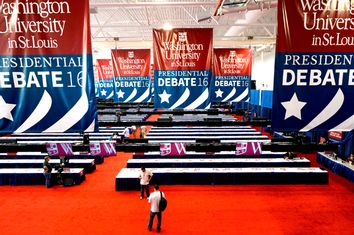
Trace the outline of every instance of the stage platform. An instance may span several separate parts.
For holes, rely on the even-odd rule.
[[[144,152],[138,153],[140,152],[133,153],[133,159],[150,159],[159,158],[164,159],[179,158],[177,159],[186,158],[284,158],[286,152],[280,152],[262,151],[262,155],[237,155],[236,156],[235,151],[224,151],[212,153],[208,152],[198,152],[188,151],[187,150],[186,155],[182,155],[177,157],[165,156],[161,156],[160,152]]]
[[[42,159],[43,162],[44,157],[49,155],[47,153],[35,152],[19,152],[15,153],[0,153],[0,159]],[[72,156],[67,156],[66,159],[67,157],[70,161],[76,159],[93,159],[95,160],[95,164],[102,164],[104,161],[104,156],[91,156],[93,155],[86,153],[88,154],[74,152],[74,155]],[[51,160],[58,159],[60,158],[58,157],[53,156],[52,155]]]
[[[319,168],[312,168],[308,167],[302,168],[296,168],[278,167],[276,168],[154,168],[150,169],[153,173],[151,184],[157,183],[161,185],[224,185],[247,184],[328,184],[328,172]],[[116,191],[129,190],[137,190],[140,188],[138,176],[140,168],[123,168],[116,177]]]
[[[45,186],[45,178],[43,174],[43,169],[33,168],[28,168],[24,169],[18,168],[12,168],[8,169],[0,169],[0,185],[41,185]],[[72,178],[75,184],[81,184],[83,180],[85,180],[84,168],[65,168],[62,173],[64,178]],[[53,170],[52,173],[52,179],[56,179],[58,172]]]
[[[200,159],[196,158],[192,159],[173,159],[129,159],[127,162],[127,168],[139,168],[143,167],[148,168],[218,168],[229,168],[252,167],[310,167],[311,163],[308,159],[300,158],[293,159],[275,158],[266,159],[258,158],[240,158],[236,159],[226,158],[216,158]]]
[[[43,159],[0,159],[0,168],[41,168],[42,170],[43,164]],[[66,167],[69,168],[83,168],[85,173],[92,173],[96,168],[95,160],[93,159],[71,159],[67,165]],[[61,160],[57,159],[52,159],[48,162],[53,166],[54,169],[54,166],[59,164]]]
[[[336,174],[342,176],[347,179],[354,183],[354,165],[351,165],[347,162],[346,162],[339,158],[335,159],[329,155],[328,155],[323,152],[318,152],[316,158],[317,162],[334,172]]]

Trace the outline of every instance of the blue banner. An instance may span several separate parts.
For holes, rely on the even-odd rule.
[[[94,130],[96,113],[95,105],[90,98],[94,96],[92,55],[82,56],[57,55],[55,56],[0,56],[0,98],[0,128],[1,132],[62,132]],[[86,72],[82,70],[83,67],[92,68]]]
[[[148,102],[151,98],[151,80],[150,76],[122,76],[118,77],[114,76],[114,86],[116,95],[114,99],[118,102],[130,103],[131,102],[137,103],[144,102]]]
[[[301,131],[320,130],[345,130],[352,129],[354,124],[354,111],[353,104],[354,90],[354,57],[352,53],[282,53],[278,52],[276,58],[276,66],[281,66],[283,70],[275,70],[275,77],[280,78],[279,81],[274,83],[273,112],[273,122],[277,130],[297,130]],[[306,64],[301,64],[291,62],[291,57],[296,59],[301,58],[306,59]],[[313,62],[312,66],[308,65]]]
[[[160,70],[155,70],[154,74],[155,88],[155,107],[170,109],[176,109],[180,108],[189,109],[199,109],[207,107],[210,105],[209,94],[209,85],[211,78],[211,70],[186,71],[170,70],[166,71]]]
[[[213,76],[212,84],[211,89],[213,91],[211,95],[213,102],[233,102],[246,101],[249,97],[249,89],[251,77],[249,76]]]
[[[101,99],[114,99],[115,97],[114,82],[112,79],[110,80],[101,79],[97,84],[98,86],[98,97]]]

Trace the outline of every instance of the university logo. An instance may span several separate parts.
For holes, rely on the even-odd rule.
[[[236,55],[236,51],[233,50],[232,52],[231,50],[229,56],[231,57],[235,57]]]
[[[160,144],[160,155],[163,156],[182,156],[186,154],[186,144],[184,143],[168,143],[164,144]]]
[[[181,42],[186,42],[187,40],[187,32],[178,32],[178,40]]]
[[[259,155],[261,154],[262,142],[241,142],[236,144],[236,150],[235,154],[238,155]]]
[[[48,143],[50,144],[46,144],[46,148],[49,155],[52,156],[72,156],[73,154],[72,145],[69,143]]]
[[[91,155],[95,156],[99,156],[101,152],[100,143],[91,143],[89,144],[90,150]]]
[[[128,51],[128,58],[134,58],[134,51]]]
[[[112,156],[116,155],[116,151],[115,147],[116,147],[114,143],[90,143],[90,151],[91,155],[96,156]]]

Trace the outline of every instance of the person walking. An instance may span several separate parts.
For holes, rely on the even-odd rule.
[[[51,177],[52,167],[50,163],[49,162],[50,158],[51,157],[47,156],[44,158],[43,167],[43,174],[45,177],[45,184],[47,188],[50,188],[51,186]]]
[[[153,175],[151,171],[145,169],[145,167],[141,167],[141,170],[139,174],[140,184],[141,188],[140,193],[140,199],[143,199],[144,197],[144,191],[146,191],[146,195],[148,199],[150,195],[149,185],[150,179],[151,181],[152,175]]]
[[[159,190],[159,185],[155,184],[154,187],[154,191],[150,196],[148,200],[149,203],[151,204],[150,213],[148,225],[148,230],[151,231],[152,231],[152,227],[155,216],[157,216],[157,224],[156,228],[158,233],[161,231],[162,213],[162,211],[160,211],[159,206],[161,199],[161,197],[165,197],[164,193]]]

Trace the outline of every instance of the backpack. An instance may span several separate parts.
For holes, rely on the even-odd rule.
[[[167,201],[166,198],[163,197],[162,192],[160,192],[161,198],[159,204],[159,211],[162,212],[166,209],[167,205]]]

